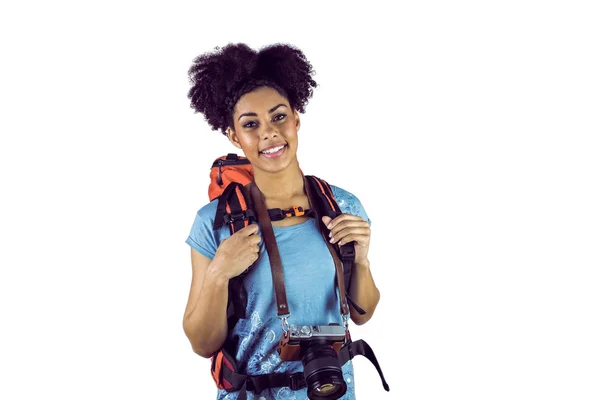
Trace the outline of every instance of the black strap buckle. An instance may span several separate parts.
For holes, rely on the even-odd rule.
[[[252,376],[248,376],[245,381],[245,389],[243,389],[241,390],[248,391],[253,391],[255,390],[255,386],[253,381],[252,378],[253,378]]]
[[[340,257],[343,263],[344,262],[354,262],[355,256],[354,242],[350,242],[345,244],[340,247]]]
[[[234,213],[229,214],[225,214],[223,220],[225,225],[226,224],[230,224],[235,222],[236,221],[241,220],[243,221],[248,220],[252,221],[255,217],[254,213],[250,210],[245,210],[245,211]]]
[[[289,385],[290,389],[294,391],[302,388],[306,386],[305,380],[303,372],[298,372],[291,375],[290,376],[289,381]]]
[[[278,208],[276,209],[269,209],[268,212],[271,221],[277,221],[282,220],[286,217],[284,211]]]

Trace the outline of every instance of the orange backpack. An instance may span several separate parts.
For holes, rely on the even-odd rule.
[[[210,173],[210,182],[208,190],[209,202],[220,196],[230,183],[239,183],[245,186],[253,180],[253,171],[249,160],[234,153],[230,153],[226,156],[220,157],[214,161]]]
[[[217,159],[212,163],[208,193],[210,201],[219,199],[213,228],[217,230],[225,225],[229,227],[231,234],[257,221],[257,215],[253,209],[247,187],[253,180],[252,166],[247,158],[230,153]],[[257,393],[269,387],[287,386],[293,391],[305,386],[303,374],[275,373],[249,377],[239,371],[234,357],[236,344],[226,340],[223,347],[211,357],[211,374],[218,388],[231,392],[240,391],[239,400],[245,399],[247,389]],[[329,184],[324,180],[308,174],[305,178],[305,184],[311,185],[311,192],[316,194],[315,201],[310,205],[315,208],[307,210],[294,205],[288,210],[276,209],[268,209],[268,215],[272,221],[294,216],[309,215],[318,219],[322,229],[327,229],[319,218],[326,215],[333,219],[342,213],[339,207]],[[245,318],[247,295],[242,282],[249,270],[245,272],[230,280],[227,311],[228,329],[232,330],[239,318]],[[366,313],[349,296],[352,269],[354,261],[354,244],[350,242],[342,246],[334,245],[336,252],[343,265],[343,278],[348,304],[354,307],[360,315]],[[379,372],[385,389],[389,389],[372,351],[366,342],[361,340],[353,342],[349,341],[348,347],[339,355],[343,363],[357,355],[364,355],[372,361]]]

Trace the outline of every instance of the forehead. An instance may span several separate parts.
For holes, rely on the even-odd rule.
[[[260,87],[242,96],[236,104],[234,111],[234,115],[238,115],[244,113],[253,112],[258,114],[266,112],[277,104],[284,104],[289,107],[288,101],[275,89],[268,87]]]

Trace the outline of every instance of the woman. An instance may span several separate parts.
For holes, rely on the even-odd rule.
[[[192,87],[188,94],[193,109],[203,114],[213,130],[220,130],[236,148],[240,149],[252,165],[255,183],[264,196],[266,207],[288,209],[294,206],[309,207],[303,176],[296,156],[300,118],[316,84],[311,65],[300,50],[288,45],[271,45],[257,52],[242,44],[231,45],[197,57],[189,71]],[[194,352],[208,359],[221,348],[226,338],[238,340],[234,354],[239,368],[245,373],[253,375],[281,372],[302,371],[302,363],[298,361],[283,362],[276,350],[282,331],[281,322],[277,317],[270,266],[258,225],[253,224],[231,235],[227,227],[212,230],[218,200],[213,200],[198,211],[186,243],[191,246],[193,276],[183,326]],[[319,232],[318,221],[305,215],[271,222],[284,268],[287,297],[291,315],[288,323],[299,325],[325,325],[343,322],[339,307],[339,297],[335,289],[335,267],[330,253]],[[331,243],[354,243],[356,252],[350,297],[367,312],[361,316],[352,308],[349,316],[357,325],[364,324],[372,317],[380,296],[371,275],[368,254],[370,238],[370,221],[359,200],[349,192],[331,185],[343,214],[333,219],[323,216],[323,222],[330,228]],[[226,313],[229,281],[252,266],[243,282],[248,294],[246,318],[241,320],[228,332]],[[288,386],[264,390],[258,394],[248,393],[248,399],[307,399],[306,388],[292,391]],[[342,399],[354,399],[354,381],[352,364],[349,360],[342,368],[348,389]],[[237,399],[239,392],[228,393],[219,389],[217,399]]]

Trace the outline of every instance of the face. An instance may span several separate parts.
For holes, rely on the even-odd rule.
[[[297,135],[300,125],[299,115],[296,111],[291,109],[289,102],[274,89],[267,87],[261,87],[241,97],[234,108],[233,120],[234,126],[228,129],[228,136],[233,145],[241,149],[252,164],[253,169],[260,169],[266,172],[278,172],[284,170],[296,160],[297,142]]]

